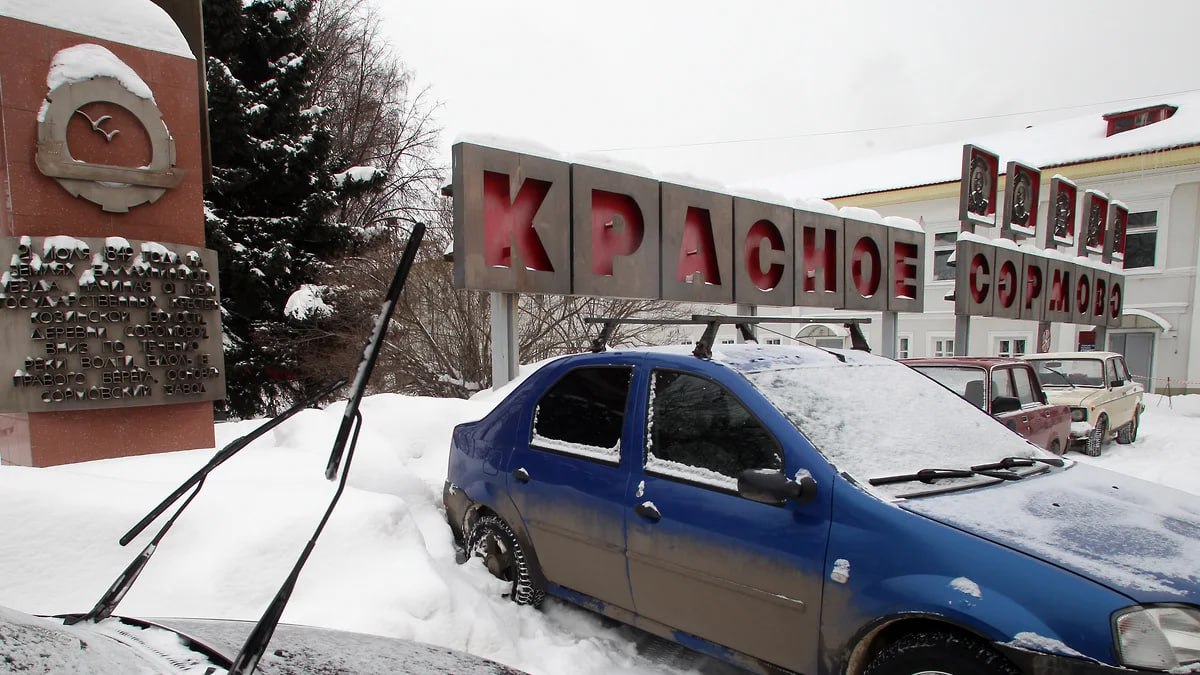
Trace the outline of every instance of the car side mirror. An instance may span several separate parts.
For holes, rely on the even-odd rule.
[[[1116,379],[1118,380],[1114,380],[1110,383],[1110,387],[1119,387],[1124,385],[1124,381],[1120,379]]]
[[[1019,398],[1001,395],[992,398],[991,410],[993,415],[998,415],[1021,410],[1021,404]]]
[[[805,503],[815,497],[817,485],[815,480],[810,476],[802,476],[798,482],[790,479],[781,471],[771,469],[749,469],[738,474],[737,493],[744,498],[763,503],[775,505],[783,504],[791,498]]]

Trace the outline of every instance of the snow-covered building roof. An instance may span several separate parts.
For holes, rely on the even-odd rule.
[[[812,194],[832,198],[910,188],[959,181],[963,143],[972,143],[999,154],[1003,162],[1017,160],[1043,169],[1094,161],[1163,151],[1200,144],[1200,93],[1189,93],[1150,102],[1138,109],[1165,105],[1179,108],[1166,119],[1108,136],[1109,123],[1102,114],[1096,113],[1010,131],[974,137],[960,142],[922,147],[880,156],[812,168],[756,181],[755,187],[790,194]],[[1124,108],[1107,116],[1129,112]]]

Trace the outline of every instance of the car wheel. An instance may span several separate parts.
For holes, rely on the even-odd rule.
[[[1055,438],[1051,443],[1048,449],[1051,452],[1055,454],[1063,454],[1061,441]]]
[[[485,566],[492,575],[511,584],[506,596],[519,605],[539,605],[546,592],[536,582],[528,555],[504,520],[492,513],[478,517],[471,529],[466,548],[469,556],[481,558]]]
[[[1105,415],[1101,415],[1098,419],[1096,424],[1086,441],[1085,452],[1088,456],[1097,457],[1101,455],[1103,443],[1107,440],[1108,430],[1108,420]]]
[[[1137,412],[1129,423],[1118,430],[1117,441],[1121,444],[1128,444],[1132,443],[1136,440],[1138,431],[1140,414]]]
[[[1015,667],[1002,656],[978,641],[956,633],[931,632],[908,635],[892,644],[876,655],[865,671],[864,675],[1019,675]]]

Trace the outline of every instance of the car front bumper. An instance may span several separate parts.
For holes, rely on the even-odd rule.
[[[1071,422],[1070,427],[1070,436],[1072,440],[1085,440],[1092,432],[1093,427],[1089,422],[1083,421],[1085,422]]]

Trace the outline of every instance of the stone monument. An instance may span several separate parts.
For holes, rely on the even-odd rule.
[[[40,466],[214,445],[212,401],[225,397],[216,255],[204,246],[201,90],[197,60],[175,21],[152,0],[0,0],[0,171],[0,463]]]

